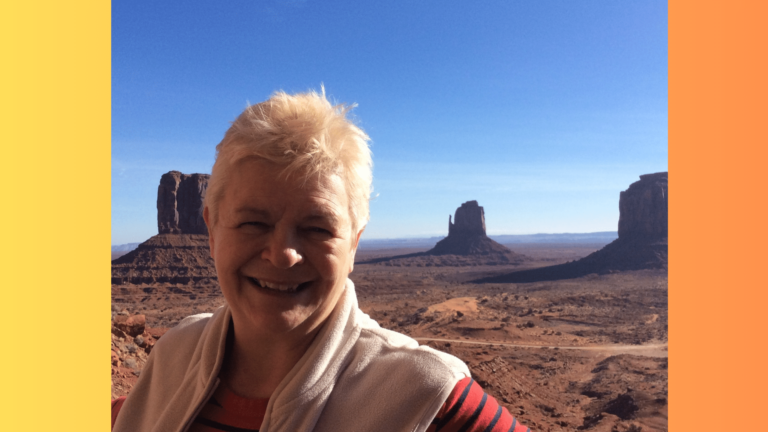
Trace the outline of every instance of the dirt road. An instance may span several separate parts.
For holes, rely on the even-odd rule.
[[[567,350],[579,350],[600,351],[609,352],[613,355],[618,354],[629,354],[646,356],[651,357],[667,357],[668,353],[667,348],[669,344],[622,345],[575,346],[561,346],[545,345],[523,344],[500,342],[494,342],[474,340],[462,340],[435,338],[415,337],[414,339],[418,341],[427,341],[457,343],[480,345],[497,345],[527,348],[541,348]]]

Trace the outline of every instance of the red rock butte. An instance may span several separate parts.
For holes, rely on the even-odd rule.
[[[215,267],[209,251],[207,228],[202,216],[204,199],[210,175],[204,174],[184,174],[178,171],[170,171],[162,176],[158,187],[157,208],[158,234],[143,242],[134,250],[112,262],[112,285],[151,285],[155,284],[209,286],[218,286]]]
[[[579,260],[563,264],[535,269],[515,272],[500,276],[478,280],[477,282],[528,282],[574,278],[594,273],[601,274],[618,271],[657,269],[662,270],[668,269],[668,172],[640,175],[640,180],[631,184],[627,190],[620,193],[619,203],[620,215],[618,226],[618,238],[601,249]]]
[[[449,214],[448,236],[437,243],[434,248],[425,253],[431,255],[482,255],[505,254],[513,253],[511,250],[489,238],[486,234],[485,216],[483,207],[479,206],[478,202],[473,200],[464,203],[456,209],[453,222]]]
[[[158,234],[198,234],[207,235],[208,233],[203,217],[204,200],[210,177],[208,174],[184,174],[178,171],[171,171],[161,176],[157,199],[158,221]]]
[[[429,251],[375,259],[361,262],[362,263],[401,266],[467,266],[490,265],[519,265],[532,259],[524,255],[517,253],[489,238],[486,233],[484,210],[475,200],[463,203],[455,212],[453,220],[449,217],[448,236],[441,240]]]

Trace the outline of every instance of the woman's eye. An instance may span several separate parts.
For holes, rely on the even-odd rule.
[[[255,221],[250,221],[248,222],[244,222],[241,226],[253,227],[260,228],[266,228],[267,224],[263,222]]]
[[[332,233],[328,230],[324,228],[320,227],[309,227],[308,230],[309,231],[313,233],[315,233],[327,235],[331,235]]]

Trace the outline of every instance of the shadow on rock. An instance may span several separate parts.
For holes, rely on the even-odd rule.
[[[667,237],[655,238],[639,237],[620,238],[607,245],[603,248],[577,261],[540,268],[514,272],[503,275],[474,280],[473,283],[523,283],[569,279],[577,278],[591,274],[603,274],[621,271],[668,268],[668,250]]]

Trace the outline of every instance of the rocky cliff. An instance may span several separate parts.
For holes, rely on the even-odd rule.
[[[453,223],[449,215],[448,236],[437,243],[434,248],[425,253],[432,255],[483,255],[513,253],[509,249],[487,237],[484,212],[483,207],[479,206],[478,202],[473,200],[463,203],[455,212]]]
[[[618,226],[619,238],[642,237],[668,237],[668,172],[661,172],[653,174],[641,175],[639,181],[632,183],[626,191],[621,192],[619,201],[620,215]]]
[[[505,275],[480,280],[479,282],[529,282],[575,278],[595,273],[599,274],[617,271],[654,269],[663,270],[668,269],[668,172],[640,175],[640,180],[631,184],[627,190],[620,193],[619,204],[620,213],[619,224],[619,238],[610,243],[603,248],[579,260],[564,264],[516,272]]]
[[[123,256],[112,261],[112,285],[142,285],[165,284],[198,285],[196,284],[217,285],[217,278],[214,263],[210,255],[208,236],[197,234],[159,234],[140,244],[138,248]]]
[[[479,206],[478,202],[474,200],[463,203],[455,212],[455,223],[451,221],[451,216],[449,215],[448,235],[471,236],[486,236],[486,231],[485,220],[483,207]]]
[[[489,238],[486,234],[484,210],[475,200],[463,203],[455,212],[453,220],[449,214],[448,236],[437,242],[433,248],[425,252],[381,258],[360,262],[365,263],[395,266],[463,266],[494,265],[518,265],[531,259],[527,256],[516,253],[504,246]]]
[[[184,174],[178,171],[170,171],[162,176],[158,190],[157,204],[158,216],[158,234],[200,234],[207,235],[207,229],[203,217],[203,204],[210,176],[206,174]]]
[[[184,174],[178,171],[171,171],[161,176],[157,197],[158,223],[159,234],[142,243],[134,250],[112,261],[112,276],[113,294],[128,295],[136,290],[123,288],[126,287],[146,286],[142,292],[146,294],[154,292],[157,287],[172,287],[187,286],[217,288],[218,284],[214,263],[210,255],[206,225],[202,216],[204,199],[210,176],[205,174]],[[196,295],[182,290],[181,294]],[[115,286],[120,286],[117,292]]]

